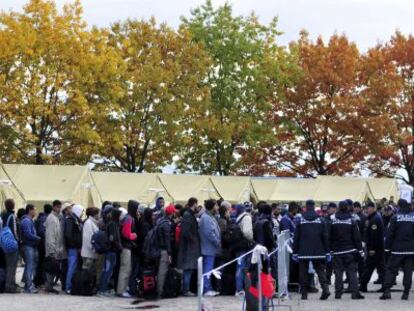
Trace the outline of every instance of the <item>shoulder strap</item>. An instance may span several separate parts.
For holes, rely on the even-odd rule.
[[[246,215],[247,217],[247,214],[244,214],[243,217],[241,217],[237,222],[236,220],[236,224],[240,224],[242,220],[243,220]]]
[[[8,227],[9,227],[10,219],[11,219],[15,216],[12,214],[10,215],[9,216],[7,220],[6,225]]]

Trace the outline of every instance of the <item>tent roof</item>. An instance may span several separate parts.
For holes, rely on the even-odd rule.
[[[4,165],[0,163],[0,211],[4,206],[4,201],[7,199],[13,199],[15,202],[17,209],[24,207],[25,203],[25,199],[21,193],[17,188],[5,170],[3,166]]]
[[[269,199],[270,202],[278,202],[301,201],[305,201],[313,198],[317,189],[319,184],[318,180],[313,179],[295,178],[281,178],[276,180],[276,185],[274,190],[270,196]]]
[[[98,190],[103,201],[120,202],[124,207],[130,199],[147,204],[153,204],[158,196],[163,196],[167,201],[171,201],[159,179],[157,174],[138,173],[112,172],[92,172],[92,176]]]
[[[232,203],[241,203],[246,201],[250,201],[251,195],[253,191],[252,189],[250,177],[236,176],[212,176],[211,180],[215,188],[219,194],[223,199],[231,202]]]
[[[330,176],[319,176],[317,180],[319,184],[317,190],[313,199],[318,202],[327,202],[331,201],[336,202],[346,199],[363,202],[367,198],[374,199],[373,195],[368,183],[365,179],[359,178],[346,177]]]
[[[190,197],[194,197],[198,199],[200,205],[205,200],[212,198],[217,199],[220,197],[211,181],[209,176],[187,175],[163,174],[158,174],[161,182],[168,194],[173,200],[174,202],[184,204],[187,202]]]
[[[47,202],[51,202],[56,199],[63,201],[71,201],[75,203],[81,204],[86,207],[90,205],[97,205],[99,202],[99,197],[97,194],[87,166],[69,166],[47,165],[28,165],[4,164],[5,169],[17,187],[22,193],[27,201],[31,203],[43,204]]]
[[[252,186],[256,196],[257,200],[262,201],[269,201],[272,194],[275,190],[277,183],[278,179],[272,178],[252,178],[251,181]]]
[[[391,178],[366,178],[365,180],[367,181],[372,192],[373,196],[375,200],[379,200],[385,197],[385,198],[389,199],[392,195],[397,200],[399,196],[398,185],[396,180]]]

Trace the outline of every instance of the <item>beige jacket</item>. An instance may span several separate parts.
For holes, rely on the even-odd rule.
[[[237,217],[236,221],[239,225],[244,237],[248,240],[252,242],[253,242],[253,230],[252,219],[251,215],[246,212],[244,212]]]
[[[64,240],[63,228],[58,215],[54,211],[48,215],[48,216],[45,222],[45,252],[46,257],[51,256],[58,260],[61,260],[67,258]]]

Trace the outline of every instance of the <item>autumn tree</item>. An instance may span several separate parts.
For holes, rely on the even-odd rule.
[[[63,12],[59,13],[54,2],[46,0],[31,0],[24,8],[23,13],[0,13],[0,94],[2,121],[2,128],[7,129],[11,135],[8,142],[18,147],[21,161],[37,163],[86,163],[100,138],[94,129],[91,120],[94,116],[89,99],[96,98],[96,93],[88,98],[86,89],[92,90],[91,84],[103,84],[98,73],[111,67],[106,60],[95,55],[92,32],[87,31],[85,23],[82,18],[82,10],[79,0],[63,7]]]
[[[356,165],[363,157],[366,151],[360,134],[364,131],[362,115],[364,105],[358,96],[359,85],[360,55],[357,47],[344,36],[333,35],[326,44],[320,37],[314,42],[309,39],[307,33],[303,32],[300,39],[290,45],[290,51],[297,55],[297,63],[300,70],[293,72],[293,83],[285,86],[283,96],[276,96],[271,120],[275,128],[275,134],[279,143],[274,145],[263,143],[261,148],[256,153],[256,165],[253,165],[252,170],[258,167],[262,169],[268,164],[270,172],[274,172],[311,177],[322,175],[341,174],[354,171]]]
[[[367,74],[371,76],[371,80],[378,83],[367,84],[364,96],[371,113],[377,115],[382,121],[381,129],[370,135],[376,138],[370,143],[370,152],[366,162],[368,168],[378,175],[392,177],[396,175],[414,186],[414,37],[410,35],[406,36],[397,31],[389,42],[372,49],[368,53],[366,62],[370,69]]]
[[[209,95],[208,89],[203,86],[201,82],[204,78],[209,64],[209,59],[199,44],[191,41],[190,34],[185,30],[175,31],[164,24],[158,25],[154,18],[149,21],[128,20],[124,22],[114,24],[108,32],[108,44],[114,49],[121,60],[121,65],[117,74],[117,84],[119,89],[120,97],[110,105],[110,109],[103,120],[97,125],[103,141],[99,162],[106,168],[132,172],[155,171],[172,162],[174,154],[185,145],[183,134],[188,127],[186,115],[204,102]]]
[[[187,134],[189,146],[177,161],[179,169],[183,171],[196,171],[201,173],[227,175],[237,173],[243,161],[242,153],[247,148],[252,148],[262,140],[272,140],[271,130],[265,120],[268,113],[271,108],[271,99],[275,92],[278,85],[283,78],[280,68],[284,61],[285,53],[275,42],[279,33],[276,27],[276,19],[268,25],[262,25],[254,14],[247,17],[234,16],[230,5],[226,4],[216,9],[212,5],[210,1],[192,11],[191,16],[183,19],[182,28],[190,31],[195,41],[202,44],[213,61],[204,80],[205,85],[209,88],[211,96],[207,104],[194,112],[190,130]]]

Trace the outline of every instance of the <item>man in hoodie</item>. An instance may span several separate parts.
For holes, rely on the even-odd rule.
[[[169,266],[172,261],[172,237],[173,233],[172,228],[172,220],[174,216],[177,211],[172,203],[165,210],[161,215],[162,215],[156,222],[159,245],[161,251],[160,256],[158,263],[157,284],[157,293],[159,299],[163,297],[164,286]]]
[[[330,249],[333,255],[333,268],[335,275],[335,299],[341,299],[343,291],[343,275],[345,271],[349,281],[349,288],[352,294],[351,299],[365,299],[359,292],[357,274],[358,261],[363,259],[364,255],[361,238],[357,222],[350,212],[350,207],[348,201],[341,201],[339,204],[339,211],[335,214],[331,216],[329,233],[330,241]]]
[[[307,298],[309,282],[309,265],[311,261],[314,268],[319,277],[319,281],[323,290],[320,299],[325,300],[330,296],[327,278],[326,275],[326,267],[325,262],[330,261],[329,246],[328,230],[324,219],[318,216],[318,215],[315,211],[315,202],[309,199],[306,203],[306,210],[297,225],[294,237],[293,248],[293,259],[299,263],[299,278],[301,289],[302,299],[306,300]]]
[[[136,246],[137,234],[133,232],[135,225],[135,219],[137,214],[139,203],[131,199],[128,203],[128,208],[126,216],[121,214],[121,234],[122,250],[120,260],[120,267],[117,288],[117,295],[122,298],[131,298],[131,296],[128,292],[127,289],[132,266],[131,263],[131,250]],[[121,211],[123,210],[121,207]]]
[[[38,252],[37,247],[41,239],[37,234],[36,231],[33,220],[36,215],[36,209],[33,205],[29,204],[26,207],[26,215],[22,219],[20,228],[25,261],[24,278],[25,285],[24,290],[27,293],[35,294],[39,292],[34,288],[33,284],[33,280],[34,274],[38,260]]]
[[[201,254],[203,257],[203,273],[211,271],[214,267],[215,260],[216,256],[221,253],[221,235],[219,225],[217,220],[215,216],[218,210],[218,206],[216,200],[210,199],[205,201],[204,208],[205,206],[205,212],[201,216],[199,224],[199,229],[201,248]],[[204,276],[204,287],[203,291],[204,295],[210,297],[219,295],[219,293],[214,291],[211,282],[210,276]]]
[[[64,230],[64,234],[68,257],[68,267],[66,277],[66,281],[65,290],[67,294],[70,294],[71,289],[72,285],[72,279],[78,265],[79,259],[79,254],[82,247],[82,223],[80,218],[84,209],[79,205],[73,205],[66,208]]]
[[[4,254],[6,266],[6,272],[5,293],[19,293],[16,283],[16,272],[19,254],[18,249],[16,252],[8,253]],[[5,204],[5,211],[2,212],[1,216],[3,224],[4,229],[7,225],[13,234],[15,239],[18,241],[18,236],[15,211],[15,203],[13,199],[7,199],[4,204]]]
[[[412,284],[412,279],[414,263],[414,215],[411,204],[402,198],[398,202],[399,211],[390,221],[385,242],[385,251],[389,253],[389,257],[385,274],[384,285],[384,292],[380,299],[384,300],[391,299],[391,288],[400,268],[402,268],[404,273],[403,282],[404,291],[401,300],[408,300],[409,294]]]
[[[43,212],[39,214],[35,222],[35,227],[37,234],[41,239],[38,248],[38,262],[34,279],[34,283],[36,287],[38,287],[44,284],[46,279],[45,274],[44,268],[45,252],[45,222],[48,216],[52,211],[52,204],[45,204],[43,208]]]
[[[46,258],[50,257],[54,261],[56,262],[60,269],[66,257],[66,252],[63,228],[59,216],[61,213],[62,205],[59,200],[55,200],[52,205],[52,211],[47,218],[45,224],[45,254]],[[58,275],[51,273],[47,273],[46,288],[46,292],[51,293],[58,294],[59,292],[54,289],[54,283],[55,279]],[[69,207],[66,202],[65,208]],[[60,274],[61,270],[57,273]]]
[[[246,206],[239,204],[235,206],[235,213],[236,219],[235,223],[239,226],[243,238],[240,245],[235,252],[235,256],[239,257],[243,255],[250,250],[250,246],[253,246],[254,242],[253,233],[253,227],[251,214],[246,212]],[[246,256],[237,261],[237,265],[235,277],[236,279],[236,296],[244,296],[244,279],[245,271],[244,271],[247,267],[248,257],[250,256]]]
[[[296,203],[297,202],[290,202],[288,208],[288,213],[281,218],[280,225],[280,232],[284,231],[285,230],[289,230],[290,233],[293,238],[296,226],[295,222],[295,218],[298,213],[299,207]]]

